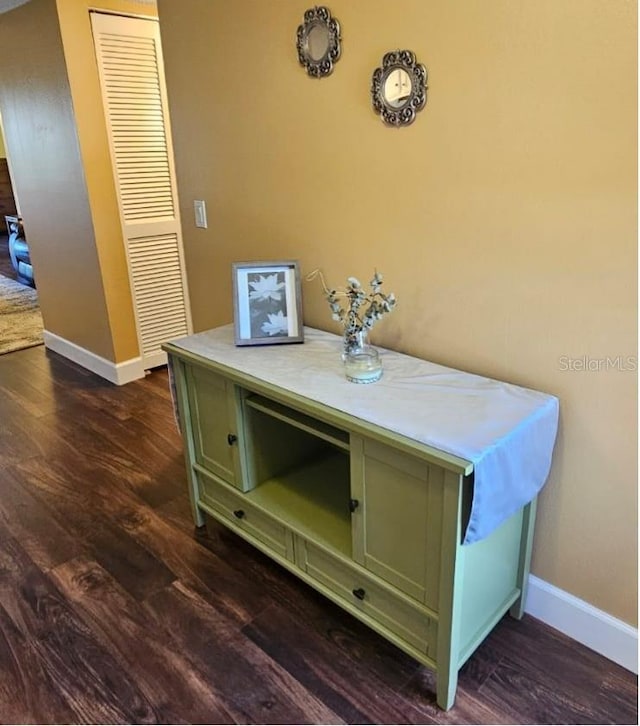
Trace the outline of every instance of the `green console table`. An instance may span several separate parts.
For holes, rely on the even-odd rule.
[[[474,498],[474,462],[407,435],[394,423],[398,410],[388,415],[393,426],[386,427],[385,397],[411,400],[419,399],[430,383],[421,367],[431,364],[388,351],[382,353],[386,372],[379,383],[363,386],[347,382],[341,369],[339,337],[305,328],[305,344],[235,348],[231,325],[166,344],[176,405],[184,441],[190,493],[195,524],[202,527],[205,513],[222,523],[436,673],[438,706],[448,710],[454,703],[459,669],[506,612],[519,619],[523,614],[535,516],[536,494],[478,541],[463,545]],[[464,383],[476,377],[455,371]],[[449,369],[435,367],[438,377]]]

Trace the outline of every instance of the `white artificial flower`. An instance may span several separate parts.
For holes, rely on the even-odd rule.
[[[288,320],[281,310],[277,314],[268,314],[269,320],[261,326],[262,330],[270,336],[282,334],[287,334],[288,330]]]
[[[260,275],[258,282],[250,282],[249,284],[253,289],[249,294],[250,300],[267,300],[272,299],[279,302],[282,298],[282,290],[285,286],[284,282],[277,283],[277,274],[264,276]]]

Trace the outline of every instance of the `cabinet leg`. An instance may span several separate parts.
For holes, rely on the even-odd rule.
[[[458,678],[460,626],[462,599],[462,580],[464,568],[464,549],[461,545],[461,514],[463,481],[461,476],[446,471],[442,510],[442,540],[439,589],[439,617],[437,641],[436,674],[437,679],[436,692],[437,705],[444,710],[449,710],[454,704]]]
[[[202,512],[197,506],[193,506],[192,511],[194,522],[196,529],[201,529],[206,526],[206,521],[205,517]]]
[[[509,611],[510,615],[514,618],[519,620],[523,617],[526,600],[530,567],[534,527],[536,514],[537,502],[537,497],[524,507],[520,548],[520,555],[517,579],[517,585],[520,590],[520,596],[512,606]]]
[[[457,686],[458,676],[458,672],[457,668],[452,668],[447,670],[443,673],[439,671],[437,675],[436,698],[437,705],[446,712],[454,705]]]

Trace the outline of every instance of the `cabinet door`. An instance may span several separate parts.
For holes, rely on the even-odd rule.
[[[238,407],[234,386],[221,375],[191,365],[187,370],[190,408],[196,462],[228,483],[243,489],[239,453],[243,438],[239,424]]]
[[[352,516],[352,537],[353,559],[400,590],[437,612],[442,524],[442,500],[444,473],[441,468],[373,440],[352,436],[351,445],[351,478],[352,496],[359,502]]]

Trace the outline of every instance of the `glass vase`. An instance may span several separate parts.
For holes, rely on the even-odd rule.
[[[345,341],[345,348],[343,356],[345,373],[347,380],[354,383],[365,384],[372,383],[380,379],[383,371],[381,359],[376,349],[369,344],[367,331],[359,331],[351,341]]]

